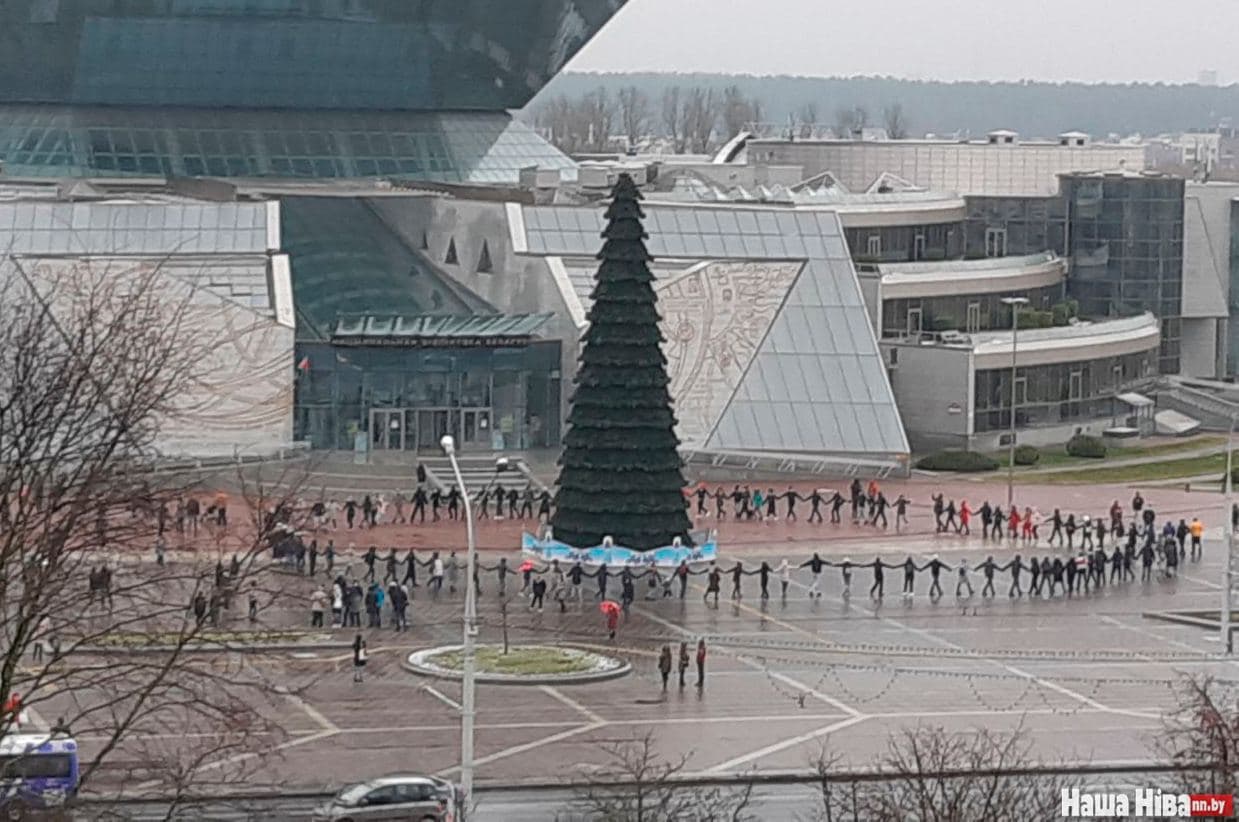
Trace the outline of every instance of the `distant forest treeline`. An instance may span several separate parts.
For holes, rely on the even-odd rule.
[[[896,104],[901,106],[912,137],[928,133],[978,136],[997,128],[1015,129],[1024,137],[1050,137],[1067,130],[1081,130],[1096,136],[1162,133],[1211,128],[1221,123],[1239,123],[1239,85],[1216,87],[1194,85],[1019,82],[958,82],[920,81],[883,77],[823,78],[716,74],[628,73],[568,73],[557,76],[530,104],[529,111],[560,95],[575,99],[603,86],[613,98],[623,87],[636,86],[656,105],[668,87],[713,89],[716,93],[737,85],[742,93],[760,103],[763,122],[782,123],[810,106],[823,113],[823,122],[829,125],[832,112],[859,106],[875,114]],[[653,117],[651,127],[660,129],[659,118]],[[881,126],[880,115],[872,117],[872,124]]]

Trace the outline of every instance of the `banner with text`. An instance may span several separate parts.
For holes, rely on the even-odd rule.
[[[647,567],[676,568],[683,562],[694,564],[715,562],[717,558],[717,546],[714,539],[690,547],[675,545],[666,546],[649,551],[638,551],[624,547],[601,545],[589,548],[576,548],[555,540],[540,540],[533,535],[526,533],[522,535],[522,552],[527,557],[547,563],[557,559],[563,566],[579,562],[585,565],[598,566],[605,563],[609,567]]]

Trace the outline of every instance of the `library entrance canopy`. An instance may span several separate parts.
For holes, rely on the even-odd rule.
[[[458,316],[442,315],[389,316],[371,315],[339,318],[331,339],[332,344],[338,346],[363,346],[393,348],[489,348],[522,347],[533,341],[536,333],[555,315],[548,313],[539,314]]]

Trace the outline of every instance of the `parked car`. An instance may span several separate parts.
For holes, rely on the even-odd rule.
[[[360,822],[372,820],[411,820],[415,822],[452,822],[458,818],[459,808],[463,798],[457,786],[448,781],[432,777],[409,775],[393,775],[345,787],[331,801],[316,812],[315,819],[321,822]]]

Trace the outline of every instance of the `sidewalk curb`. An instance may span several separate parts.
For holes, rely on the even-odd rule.
[[[91,654],[161,654],[177,651],[184,653],[241,653],[315,651],[337,651],[352,650],[352,642],[329,641],[314,643],[189,643],[182,647],[165,645],[109,646],[89,645],[76,648],[74,653]]]
[[[509,685],[568,685],[593,683],[620,678],[631,672],[632,666],[627,660],[581,647],[571,643],[558,643],[555,647],[559,647],[576,650],[619,663],[616,667],[606,670],[564,674],[542,675],[515,675],[478,672],[475,676],[477,682],[486,684]],[[427,647],[407,654],[401,664],[404,669],[417,675],[435,679],[460,682],[463,677],[460,673],[420,663],[416,658],[422,655],[460,649],[457,645]]]

